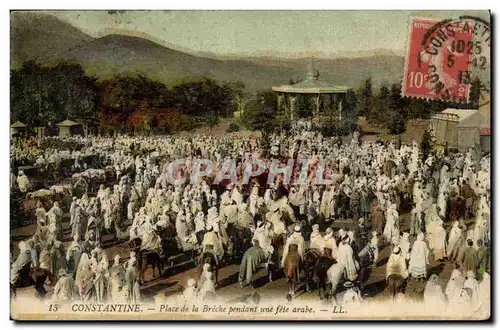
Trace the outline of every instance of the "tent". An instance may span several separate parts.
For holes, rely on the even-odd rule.
[[[480,111],[467,109],[455,109],[449,108],[434,116],[431,121],[436,137],[436,141],[438,145],[445,146],[462,151],[465,151],[470,148],[474,148],[481,149],[480,129],[490,129],[490,122]]]
[[[57,125],[59,128],[59,137],[63,137],[72,135],[72,133],[73,129],[77,127],[81,127],[81,124],[78,123],[74,121],[67,119],[62,122],[57,124]]]
[[[17,133],[25,131],[27,127],[28,126],[19,121],[16,121],[15,123],[10,126],[11,132],[11,136]]]

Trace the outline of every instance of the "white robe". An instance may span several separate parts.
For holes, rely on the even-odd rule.
[[[304,239],[300,233],[298,233],[294,232],[287,240],[285,247],[283,251],[283,255],[281,263],[282,267],[284,266],[285,260],[289,252],[289,246],[293,244],[297,245],[298,247],[298,255],[299,253],[301,259],[303,259],[304,254],[305,250],[305,243]]]
[[[344,266],[345,270],[346,268],[347,277],[350,281],[354,281],[357,277],[358,269],[359,271],[359,266],[355,260],[353,255],[353,251],[350,245],[345,243],[340,243],[338,249],[338,257],[337,261]]]

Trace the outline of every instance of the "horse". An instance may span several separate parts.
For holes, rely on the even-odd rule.
[[[158,271],[160,278],[162,274],[162,259],[159,253],[154,251],[148,251],[141,248],[142,242],[142,238],[137,237],[132,240],[128,242],[128,247],[129,245],[130,250],[136,252],[138,264],[139,272],[139,280],[140,284],[144,284],[144,273],[149,265],[153,266],[152,267],[153,273],[153,279],[155,272],[155,268],[158,268]]]
[[[392,300],[396,297],[398,293],[402,292],[404,288],[406,281],[401,275],[397,274],[391,274],[387,279],[387,286],[389,290]]]
[[[305,272],[306,278],[306,292],[310,292],[310,285],[312,281],[313,283],[313,278],[316,270],[317,264],[321,255],[321,253],[316,249],[307,249],[304,255],[303,266]]]
[[[271,239],[271,245],[273,248],[273,253],[270,254],[267,261],[268,273],[269,280],[271,283],[274,279],[277,272],[280,268],[280,261],[283,254],[283,248],[286,242],[285,234],[275,234]]]
[[[330,267],[336,262],[331,256],[332,250],[327,248],[322,255],[320,255],[317,261],[316,266],[314,271],[316,275],[317,279],[317,283],[318,293],[320,300],[326,298],[324,293],[329,291],[327,289],[328,283],[328,279],[327,272]]]
[[[303,266],[303,261],[298,251],[298,244],[289,244],[289,250],[286,257],[284,261],[284,266],[285,278],[289,285],[289,292],[287,296],[288,299],[293,298],[295,291],[295,285],[300,282],[300,271]]]

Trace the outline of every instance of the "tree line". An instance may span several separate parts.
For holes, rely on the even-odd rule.
[[[80,64],[61,63],[50,68],[33,61],[27,61],[19,69],[11,70],[10,81],[11,118],[13,123],[18,120],[32,127],[41,126],[53,127],[64,119],[87,120],[95,123],[99,131],[142,132],[173,133],[183,130],[188,130],[202,124],[214,127],[221,118],[233,116],[235,111],[244,109],[242,120],[246,127],[267,133],[277,129],[290,129],[290,119],[276,111],[277,102],[275,93],[270,90],[249,94],[244,92],[245,86],[242,82],[224,83],[208,78],[181,83],[170,88],[162,83],[141,75],[133,76],[117,76],[98,81],[96,77],[88,76]],[[326,136],[349,134],[356,129],[358,116],[364,116],[370,123],[385,128],[390,134],[399,134],[405,131],[408,119],[427,118],[446,108],[478,108],[481,83],[477,78],[471,83],[470,103],[453,103],[402,97],[400,84],[383,84],[377,91],[372,84],[372,78],[367,78],[358,89],[349,89],[343,101],[343,120],[339,122],[336,117],[325,117],[320,128]],[[298,95],[297,108],[312,108],[311,100],[307,97]]]
[[[61,63],[52,67],[45,67],[34,61],[27,61],[19,69],[11,70],[10,81],[11,118],[13,123],[18,120],[32,127],[41,126],[52,126],[66,119],[91,120],[102,130],[113,129],[125,132],[146,130],[169,133],[191,128],[198,123],[214,124],[214,118],[232,116],[237,109],[243,93],[244,86],[241,82],[231,83],[221,83],[213,79],[205,78],[195,81],[185,82],[169,88],[162,83],[141,75],[133,76],[117,76],[99,81],[94,77],[88,76],[80,64]]]

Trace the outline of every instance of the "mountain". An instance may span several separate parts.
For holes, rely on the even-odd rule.
[[[84,33],[77,28],[56,18],[52,15],[20,11],[12,11],[10,14],[10,23],[11,67],[15,68],[21,65],[25,60],[36,59],[41,62],[47,64],[52,64],[58,61],[63,55],[74,47],[78,46],[93,40],[92,37]]]
[[[308,58],[286,59],[271,57],[224,59],[200,56],[169,48],[142,37],[114,34],[110,34],[100,38],[93,38],[76,28],[49,15],[37,13],[13,12],[11,16],[11,63],[15,67],[27,59],[37,59],[43,64],[51,65],[59,61],[79,62],[88,74],[97,76],[101,80],[117,74],[143,74],[171,86],[176,83],[201,77],[210,77],[223,81],[244,81],[248,91],[267,89],[274,85],[287,84],[290,79],[297,80],[304,79],[307,73]],[[391,83],[397,82],[402,78],[404,62],[402,56],[380,53],[373,56],[346,58],[316,59],[313,66],[320,72],[320,79],[336,85],[344,85],[358,88],[364,79],[371,75],[375,86],[385,82]]]

